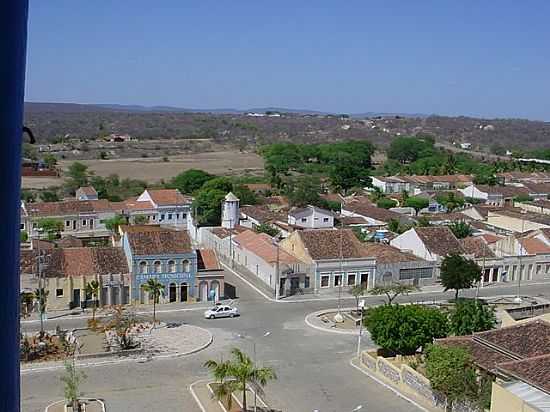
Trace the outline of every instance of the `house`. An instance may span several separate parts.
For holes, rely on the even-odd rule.
[[[385,209],[379,208],[372,204],[368,198],[362,197],[357,197],[345,202],[342,206],[341,211],[342,216],[363,218],[363,219],[368,222],[368,228],[385,228],[390,221],[395,220],[403,224],[410,224],[415,221],[406,215]]]
[[[42,219],[48,218],[61,221],[63,225],[62,236],[71,235],[80,238],[105,238],[110,236],[110,232],[105,226],[105,220],[112,218],[121,210],[115,210],[108,200],[102,199],[97,200],[66,200],[58,202],[22,203],[22,217],[21,228],[26,231],[30,238],[39,237],[38,222]]]
[[[465,142],[467,143],[460,143],[460,148],[464,150],[470,150],[472,146],[472,145],[473,144]]]
[[[491,404],[491,412],[513,412],[520,411],[531,412],[548,410],[550,403],[550,347],[550,323],[542,320],[536,320],[484,332],[477,332],[472,335],[452,337],[436,340],[436,344],[449,347],[458,347],[466,349],[470,353],[477,368],[496,378],[492,385]]]
[[[421,259],[410,253],[403,252],[396,248],[382,243],[368,243],[366,246],[368,254],[376,259],[376,274],[374,286],[382,286],[394,283],[412,284],[419,287],[434,284],[434,263]]]
[[[524,233],[533,230],[545,228],[550,228],[550,216],[526,211],[519,209],[503,209],[496,211],[489,211],[488,214],[486,223],[498,233],[510,234],[513,233]]]
[[[372,186],[378,188],[382,193],[386,194],[401,193],[405,191],[407,192],[411,192],[411,187],[410,182],[403,179],[398,176],[391,176],[387,177],[381,176],[371,176],[371,182]]]
[[[330,228],[334,227],[334,216],[332,212],[311,205],[305,207],[292,210],[288,213],[288,224],[304,228],[316,229],[317,228]]]
[[[158,224],[180,228],[187,228],[187,218],[191,208],[192,198],[182,195],[178,189],[146,189],[141,195],[134,199],[129,199],[123,202],[124,214],[128,217],[129,221],[135,223],[137,218],[138,223]]]
[[[48,309],[65,309],[91,305],[93,297],[86,294],[86,285],[93,280],[99,281],[100,286],[98,300],[99,306],[125,304],[130,303],[130,291],[131,281],[127,261],[122,248],[110,247],[89,248],[85,247],[73,247],[67,248],[57,247],[59,248],[26,250],[21,252],[21,269],[22,277],[38,273],[37,266],[38,256],[41,256],[43,275],[46,281],[45,288],[48,292]]]
[[[472,177],[468,175],[457,174],[455,175],[444,175],[436,176],[428,175],[424,176],[418,175],[407,175],[383,177],[377,176],[372,176],[372,185],[378,188],[383,194],[401,193],[405,191],[411,194],[415,195],[422,191],[431,190],[439,191],[440,190],[451,190],[467,186],[472,184]]]
[[[514,205],[526,211],[531,212],[547,215],[550,215],[550,200],[538,199],[540,200],[536,200],[527,202],[516,202]]]
[[[132,276],[132,301],[142,303],[150,303],[152,299],[143,287],[149,279],[156,279],[165,286],[165,294],[160,299],[161,303],[178,302],[187,302],[194,298],[205,302],[209,296],[209,289],[196,291],[197,253],[191,246],[189,235],[186,231],[178,231],[158,226],[137,225],[121,227],[122,234],[122,244]]]
[[[311,290],[311,285],[310,278],[306,272],[306,266],[296,257],[289,253],[279,246],[275,240],[265,233],[257,233],[251,230],[245,230],[232,238],[232,248],[231,253],[233,265],[238,265],[250,273],[266,285],[270,290],[274,291],[277,286],[277,278],[279,283],[279,296],[285,296],[294,294],[300,289],[307,292]]]
[[[88,186],[84,186],[86,187],[81,187],[76,190],[76,194],[75,195],[76,199],[80,201],[87,200],[98,200],[98,194],[94,187]]]
[[[503,209],[499,206],[494,206],[483,204],[473,205],[460,211],[464,215],[468,217],[477,221],[486,221],[488,217],[489,211],[497,211]]]
[[[504,172],[496,174],[497,178],[501,180],[503,184],[518,183],[526,182],[539,183],[550,183],[550,172],[527,172],[513,171],[511,172]]]
[[[528,192],[527,194],[531,199],[535,200],[539,200],[546,201],[550,195],[550,183],[541,183],[523,182],[522,187],[526,188]]]
[[[395,247],[404,252],[411,253],[420,258],[428,261],[439,262],[446,256],[453,253],[466,254],[465,250],[449,228],[445,226],[434,226],[432,227],[414,227],[399,235],[390,241],[390,245]]]
[[[240,225],[248,228],[253,229],[262,224],[270,224],[274,222],[287,222],[288,218],[287,213],[285,208],[274,208],[267,205],[254,205],[252,206],[245,206],[240,208]]]
[[[350,288],[356,285],[363,284],[368,287],[373,287],[376,270],[376,262],[365,247],[356,237],[351,229],[307,229],[294,232],[287,238],[280,241],[280,247],[284,250],[309,266],[309,272],[313,276],[312,286],[315,293],[342,287]]]
[[[495,206],[513,205],[514,199],[519,196],[529,196],[529,191],[526,187],[510,186],[501,186],[479,185],[472,184],[462,189],[458,189],[464,196],[464,197],[483,201],[487,204]]]
[[[206,249],[197,249],[197,262],[196,285],[199,292],[199,296],[207,296],[216,303],[220,298],[225,296],[225,284],[224,271],[220,264],[218,257],[215,251],[211,249]]]

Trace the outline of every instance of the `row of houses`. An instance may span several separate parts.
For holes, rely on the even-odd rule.
[[[92,297],[86,294],[86,285],[94,279],[100,283],[99,304],[104,305],[113,305],[135,303],[145,304],[153,302],[144,287],[149,279],[155,279],[164,285],[164,295],[159,299],[161,303],[217,300],[225,295],[223,271],[219,264],[216,253],[212,250],[194,247],[187,231],[155,225],[122,225],[117,234],[111,236],[111,244],[105,247],[88,247],[69,245],[66,239],[62,241],[40,241],[40,247],[21,250],[22,290],[33,290],[39,286],[39,279],[44,279],[42,284],[48,291],[48,307],[52,309],[63,309],[84,306],[90,303]]]
[[[21,230],[26,232],[31,239],[40,235],[38,222],[42,219],[49,218],[60,220],[63,225],[62,236],[69,235],[81,238],[107,238],[111,235],[105,225],[106,221],[113,218],[117,215],[125,216],[131,224],[136,222],[154,224],[179,228],[186,228],[192,199],[183,195],[176,189],[162,189],[156,190],[146,189],[140,196],[120,202],[111,202],[105,199],[99,199],[96,190],[92,187],[81,187],[76,192],[75,199],[53,202],[29,203],[22,202],[21,209]]]

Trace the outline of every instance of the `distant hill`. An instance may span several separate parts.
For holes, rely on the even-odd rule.
[[[493,150],[536,149],[550,146],[550,123],[517,119],[485,119],[466,117],[451,117],[431,115],[368,112],[350,115],[350,119],[342,119],[337,116],[312,110],[269,107],[243,110],[229,109],[200,110],[165,106],[148,107],[135,105],[54,103],[29,102],[25,104],[25,124],[32,128],[40,142],[55,141],[66,135],[84,139],[94,139],[101,135],[113,133],[127,133],[139,139],[164,138],[189,139],[211,139],[217,142],[233,144],[241,147],[283,141],[310,143],[326,142],[350,139],[367,139],[380,146],[387,146],[396,136],[424,134],[432,135],[441,143],[447,145],[467,142],[472,144],[472,150],[486,151]],[[262,113],[268,111],[284,113],[281,117],[258,117],[246,116],[247,112]]]

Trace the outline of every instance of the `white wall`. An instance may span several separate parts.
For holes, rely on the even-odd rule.
[[[438,261],[438,255],[433,254],[426,248],[424,244],[419,237],[414,229],[410,229],[399,236],[390,241],[390,245],[395,247],[405,252],[409,252],[422,259],[430,261]]]

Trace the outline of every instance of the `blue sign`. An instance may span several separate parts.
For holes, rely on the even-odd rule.
[[[190,273],[157,273],[153,274],[136,274],[136,281],[139,283],[144,283],[151,279],[156,279],[162,282],[177,281],[190,281],[192,277]]]

